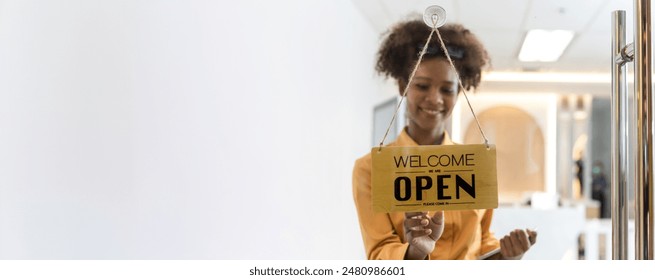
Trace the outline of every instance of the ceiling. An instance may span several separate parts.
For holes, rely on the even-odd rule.
[[[626,10],[627,42],[632,42],[633,10],[633,1],[627,0],[460,0],[352,0],[364,16],[378,33],[382,33],[395,22],[405,18],[412,13],[421,13],[430,5],[440,5],[447,11],[447,22],[456,22],[461,23],[473,31],[486,46],[492,59],[492,71],[584,72],[610,73],[611,24],[612,10]],[[517,58],[523,39],[529,29],[562,29],[573,30],[576,35],[558,62],[521,62]]]

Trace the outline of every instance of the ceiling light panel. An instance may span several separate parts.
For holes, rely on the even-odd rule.
[[[549,30],[535,29],[529,31],[522,45],[519,55],[519,60],[526,62],[552,62],[557,61],[573,38],[575,32],[568,30]]]

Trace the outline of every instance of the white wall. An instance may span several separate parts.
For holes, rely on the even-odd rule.
[[[0,0],[0,259],[350,259],[365,257],[351,193],[351,170],[355,159],[370,150],[372,104],[379,99],[380,81],[373,73],[373,60],[379,37],[350,1],[199,1],[172,1]]]

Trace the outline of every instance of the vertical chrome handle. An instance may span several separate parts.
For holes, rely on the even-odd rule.
[[[635,0],[635,22],[634,61],[635,101],[638,105],[636,118],[637,126],[637,176],[635,196],[635,225],[636,259],[653,259],[653,129],[652,69],[652,57],[651,46],[652,42],[651,27],[651,0]]]
[[[622,53],[626,42],[625,11],[614,11],[612,15],[612,81],[611,104],[612,111],[611,134],[611,207],[612,229],[612,258],[616,260],[625,260],[629,257],[627,255],[628,244],[627,173],[627,138],[626,130],[628,121],[627,114],[626,67],[624,67],[626,62]]]

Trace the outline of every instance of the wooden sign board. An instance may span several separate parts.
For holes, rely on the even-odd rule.
[[[496,165],[496,150],[494,144],[488,148],[483,144],[478,145],[445,145],[402,147],[376,147],[371,150],[373,163],[372,170],[372,199],[374,212],[399,212],[445,210],[482,209],[498,208],[498,195]]]

